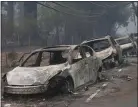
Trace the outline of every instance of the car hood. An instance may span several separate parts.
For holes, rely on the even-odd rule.
[[[65,64],[58,64],[60,65],[55,65],[40,67],[17,67],[12,70],[8,72],[6,78],[7,76],[7,83],[10,85],[33,85],[35,83],[43,84],[51,78],[57,74],[62,71],[62,70],[65,66]]]
[[[103,60],[104,59],[105,59],[111,55],[114,49],[111,47],[108,48],[99,52],[96,52],[96,56]]]

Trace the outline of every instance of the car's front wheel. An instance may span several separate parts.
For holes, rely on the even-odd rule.
[[[63,83],[61,87],[61,92],[65,94],[70,93],[72,93],[74,89],[74,85],[72,79],[71,78],[67,78],[63,80]]]

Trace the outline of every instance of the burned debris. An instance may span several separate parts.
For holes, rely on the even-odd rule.
[[[87,41],[82,42],[80,45],[58,45],[56,46],[43,48],[35,50],[28,54],[28,53],[23,54],[16,64],[14,63],[17,61],[13,61],[13,65],[16,66],[15,68],[4,75],[2,79],[3,79],[5,84],[4,87],[4,91],[5,93],[16,94],[32,94],[43,93],[49,91],[49,90],[58,91],[62,93],[73,93],[73,91],[78,89],[81,86],[85,85],[85,90],[88,90],[87,83],[91,82],[91,84],[95,83],[98,79],[102,78],[101,76],[101,72],[103,67],[107,69],[113,67],[117,64],[121,63],[123,59],[122,54],[129,49],[136,49],[137,47],[136,43],[131,39],[127,37],[115,39],[115,40],[110,36],[106,36],[103,38],[95,39]],[[131,41],[130,43],[124,42],[119,42],[125,39],[127,38]]]

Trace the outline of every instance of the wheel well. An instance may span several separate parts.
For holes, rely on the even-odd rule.
[[[52,78],[51,77],[50,82],[54,80],[61,83],[65,80],[67,80],[71,82],[72,82],[74,88],[74,82],[71,76],[67,76],[66,78],[61,76],[56,76]]]
[[[98,71],[99,72],[103,71],[102,70],[102,67],[100,67]]]
[[[52,77],[49,81],[58,80],[62,80],[64,78],[60,76],[55,75],[57,76]]]
[[[60,76],[56,76],[51,79],[50,80],[48,86],[48,90],[55,90],[56,89],[58,91],[62,91],[60,90],[62,86],[62,84],[63,86],[66,80],[72,83],[74,89],[74,84],[73,80],[71,76],[64,77]],[[55,83],[56,81],[56,85]]]
[[[67,76],[66,79],[70,81],[71,82],[72,82],[74,88],[74,83],[72,77],[71,76]]]

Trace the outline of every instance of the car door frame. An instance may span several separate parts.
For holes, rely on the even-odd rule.
[[[80,86],[85,84],[85,69],[86,71],[85,63],[86,57],[85,59],[84,54],[81,50],[81,46],[79,45],[73,49],[71,53],[72,54],[75,49],[79,47],[79,49],[80,47],[79,52],[82,53],[83,57],[82,55],[82,59],[74,63],[73,62],[73,58],[71,54],[71,62],[70,63],[71,67],[70,74],[72,75],[74,82],[74,88],[76,88]],[[76,68],[79,67],[81,68]]]
[[[92,53],[90,57],[86,57],[86,56],[85,54],[86,60],[86,61],[88,64],[89,76],[88,74],[89,80],[90,81],[92,81],[93,77],[93,73],[92,75],[93,72],[98,72],[99,67],[98,64],[99,66],[97,58],[95,54],[95,52],[91,47],[86,45],[82,45],[82,47],[85,47],[90,48],[93,53],[93,55]]]

